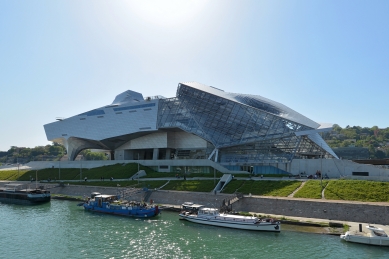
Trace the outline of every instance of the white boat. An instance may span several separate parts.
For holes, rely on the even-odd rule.
[[[341,239],[345,241],[350,242],[365,244],[383,246],[389,246],[389,238],[388,236],[383,229],[372,226],[367,226],[365,227],[369,230],[368,231],[367,233],[361,232],[354,232],[348,231],[343,235],[340,236]]]
[[[183,209],[179,215],[181,219],[196,223],[215,226],[225,227],[239,229],[250,230],[265,231],[280,232],[281,229],[280,222],[269,219],[259,219],[258,217],[237,215],[231,214],[219,213],[219,210],[215,208],[207,208],[202,205],[189,203],[185,203],[182,205]]]

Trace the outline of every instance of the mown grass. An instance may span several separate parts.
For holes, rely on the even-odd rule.
[[[223,192],[226,193],[232,193],[236,191],[245,194],[259,195],[266,196],[273,196],[286,197],[290,194],[300,186],[301,182],[297,181],[273,181],[263,180],[259,181],[247,180],[234,180],[228,184]],[[232,183],[231,188],[229,185]]]
[[[102,176],[105,179],[110,179],[111,176],[115,179],[131,179],[138,171],[138,163],[129,163],[127,164],[119,164],[111,165],[88,169],[84,168],[63,168],[59,170],[58,168],[50,168],[26,171],[20,174],[19,180],[24,181],[28,181],[32,178],[36,179],[36,171],[38,175],[38,180],[46,180],[51,179],[52,181],[63,180],[80,180],[81,177],[83,181],[86,176],[88,180],[100,180]],[[168,173],[156,172],[150,168],[145,166],[139,165],[139,169],[146,171],[146,176],[141,178],[152,178],[175,177],[177,173]],[[188,177],[208,177],[212,178],[214,177],[213,173],[192,173],[185,175]],[[0,179],[3,180],[8,180],[9,175],[4,173],[2,178],[1,173],[5,171],[0,171]],[[215,177],[220,178],[223,174],[217,171]],[[9,174],[16,173],[17,177],[17,171],[9,171]],[[180,177],[183,177],[183,173],[179,173]],[[12,180],[16,180],[15,176]]]
[[[199,192],[210,192],[214,189],[215,185],[213,180],[203,180],[199,181],[197,180],[173,180],[175,181],[171,181],[162,189],[165,190],[188,191]]]
[[[339,180],[335,181],[331,181],[326,188],[325,193],[325,199],[338,200],[360,201],[381,202],[389,202],[389,182],[379,182],[359,180]]]
[[[233,180],[229,182],[222,192],[225,193],[229,193],[240,192],[240,188],[248,181],[240,180],[233,179]]]
[[[322,192],[323,188],[327,185],[329,181],[327,180],[323,180],[321,185],[321,181],[319,180],[308,180],[302,188],[294,194],[294,197],[297,198],[302,198],[321,199],[322,197]]]
[[[168,182],[165,180],[145,181],[139,181],[138,185],[138,181],[134,180],[122,181],[112,181],[108,180],[102,181],[90,181],[88,180],[87,182],[83,181],[77,182],[73,182],[70,184],[75,185],[91,186],[112,187],[126,187],[143,188],[147,188],[152,189],[159,188]]]
[[[84,168],[61,168],[60,170],[57,168],[49,168],[37,170],[26,171],[18,180],[28,181],[31,177],[35,179],[36,171],[38,175],[38,180],[48,180],[49,178],[54,181],[57,180],[78,180],[82,177],[82,181],[86,177],[90,180],[100,180],[102,176],[106,179],[112,177],[115,179],[130,179],[138,170],[138,165],[134,163],[127,164],[118,164],[88,169]],[[145,171],[147,175],[152,175],[158,174],[158,177],[163,177],[165,173],[158,173],[147,167],[140,165],[139,169]]]
[[[169,181],[165,180],[150,180],[144,181],[140,180],[138,185],[138,180],[120,181],[112,181],[108,180],[102,181],[93,181],[87,180],[89,181],[72,182],[71,184],[77,185],[92,186],[114,187],[118,187],[119,184],[121,188],[122,187],[147,188],[152,189],[159,188],[164,185]],[[167,185],[162,188],[162,190],[192,191],[195,192],[210,192],[214,189],[215,185],[213,180],[171,180]]]
[[[18,170],[1,170],[0,173],[0,180],[5,180],[14,181],[18,179],[18,175],[21,176],[26,173],[26,170],[20,170],[18,173]]]

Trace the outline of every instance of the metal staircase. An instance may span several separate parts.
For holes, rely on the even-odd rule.
[[[244,197],[242,193],[234,193],[236,194],[232,197],[228,197],[230,198],[223,199],[222,203],[219,209],[220,212],[231,212],[232,210],[232,204],[236,203],[237,202]]]

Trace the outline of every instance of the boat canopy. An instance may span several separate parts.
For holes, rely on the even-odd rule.
[[[197,210],[205,205],[195,204],[191,203],[193,202],[186,202],[182,204],[183,209],[196,210]]]

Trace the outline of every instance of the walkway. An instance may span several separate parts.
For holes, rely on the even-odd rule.
[[[303,181],[299,187],[293,192],[289,195],[286,197],[294,197],[295,193],[297,192],[305,185],[306,181]]]

